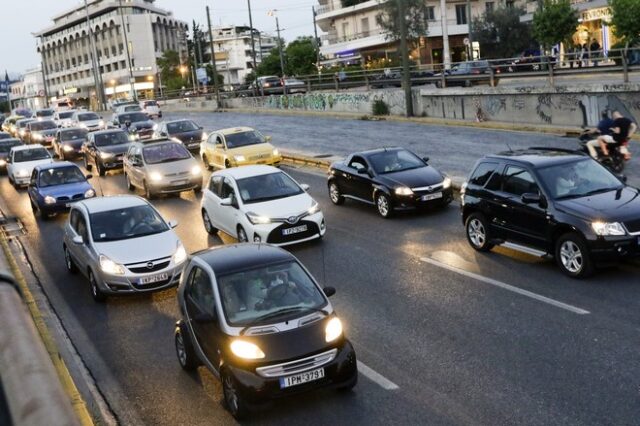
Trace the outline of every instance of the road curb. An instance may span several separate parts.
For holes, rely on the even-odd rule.
[[[13,275],[20,288],[24,302],[27,307],[42,341],[55,369],[63,388],[70,400],[73,409],[81,425],[86,426],[93,426],[94,422],[88,410],[84,400],[80,394],[70,373],[45,322],[44,318],[31,292],[15,258],[12,253],[5,235],[0,234],[0,245]]]

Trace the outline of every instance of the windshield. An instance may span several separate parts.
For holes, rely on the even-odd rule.
[[[30,120],[22,120],[17,122],[17,126],[20,128],[24,128],[30,123],[34,121],[35,120],[28,119]]]
[[[53,110],[40,110],[35,112],[36,117],[47,117],[55,115]]]
[[[153,107],[158,105],[156,101],[145,101],[144,104],[145,107],[149,107],[149,106]]]
[[[74,111],[68,111],[66,112],[62,112],[58,113],[59,118],[62,119],[68,119],[72,117],[74,113]]]
[[[140,106],[136,105],[132,105],[128,106],[124,106],[123,109],[126,112],[141,111],[141,110]]]
[[[296,182],[284,173],[279,171],[279,172],[251,177],[237,180],[240,196],[245,204],[255,203],[288,197],[300,194],[304,192]]]
[[[13,137],[8,133],[4,132],[0,132],[0,140],[5,139],[9,139]]]
[[[0,153],[8,153],[12,147],[16,146],[21,145],[20,141],[16,140],[17,139],[13,139],[11,140],[6,140],[0,141]]]
[[[147,121],[149,120],[148,116],[144,113],[131,113],[127,114],[121,114],[117,117],[120,123],[124,123],[128,121],[132,123],[136,122]]]
[[[168,133],[172,134],[177,133],[199,130],[199,128],[194,122],[189,120],[176,122],[168,123],[167,126]]]
[[[278,322],[285,318],[299,317],[307,314],[311,311],[319,309],[326,305],[325,299],[318,288],[303,268],[295,260],[284,263],[258,268],[217,277],[223,310],[228,323],[232,326],[242,326]]]
[[[78,114],[78,120],[81,121],[99,120],[100,118],[97,114],[93,113],[81,113],[83,114]]]
[[[247,131],[243,132],[225,135],[228,150],[240,147],[252,145],[261,144],[266,142],[264,137],[260,133],[256,131]]]
[[[116,145],[127,144],[130,142],[128,136],[123,131],[117,131],[113,132],[96,135],[94,136],[94,140],[97,147],[103,147]]]
[[[91,214],[90,219],[91,223],[92,237],[95,242],[104,242],[121,240],[141,237],[161,233],[169,230],[168,226],[155,210],[151,206],[145,205],[137,206]]]
[[[56,123],[53,121],[39,121],[35,122],[32,122],[30,127],[32,131],[38,131],[45,130],[56,129],[57,127]]]
[[[85,139],[88,133],[88,131],[84,129],[74,129],[70,130],[65,130],[60,132],[60,140],[65,141],[69,141]]]
[[[418,157],[414,154],[406,150],[391,150],[373,154],[368,157],[374,171],[379,174],[390,173],[423,167],[426,166],[423,160]]]
[[[171,142],[169,143],[156,144],[154,145],[143,147],[142,153],[146,164],[156,164],[177,161],[192,158],[189,152],[182,144]]]
[[[556,200],[581,197],[618,189],[624,186],[615,176],[604,167],[597,162],[589,158],[570,163],[561,164],[539,169],[538,173],[549,192],[551,197]]]
[[[39,177],[39,187],[45,187],[77,183],[87,181],[81,170],[76,166],[72,167],[59,167],[41,171]]]
[[[48,152],[45,148],[35,148],[31,149],[18,150],[14,152],[13,162],[27,162],[40,160],[47,159],[51,158]]]

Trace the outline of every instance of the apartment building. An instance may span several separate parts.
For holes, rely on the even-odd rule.
[[[11,108],[23,107],[32,110],[43,108],[47,106],[42,68],[35,68],[26,71],[19,80],[12,82],[9,87],[10,88]]]
[[[97,52],[96,57],[106,97],[132,97],[130,73],[133,74],[134,90],[139,94],[144,91],[153,91],[156,86],[156,78],[159,71],[155,61],[167,50],[175,50],[186,56],[187,47],[186,42],[188,25],[174,18],[171,12],[155,7],[155,0],[88,0],[89,26],[87,22],[85,6],[80,4],[53,17],[51,26],[34,34],[38,38],[37,49],[41,55],[49,95],[53,98],[66,96],[76,99],[95,100],[96,94],[92,64],[92,50],[89,34],[93,34]],[[130,71],[125,49],[129,50],[131,61]]]

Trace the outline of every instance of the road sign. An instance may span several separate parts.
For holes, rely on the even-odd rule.
[[[471,43],[470,42],[469,38],[464,38],[463,41],[464,45],[467,46]]]

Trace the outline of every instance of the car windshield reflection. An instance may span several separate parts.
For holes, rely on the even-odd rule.
[[[126,208],[96,213],[92,213],[90,217],[93,241],[98,242],[105,242],[122,240],[136,238],[161,233],[169,230],[167,225],[153,208],[145,205]]]
[[[556,165],[539,169],[539,173],[542,180],[549,191],[552,198],[557,200],[582,197],[615,190],[622,188],[624,185],[611,173],[604,167],[590,158],[586,158],[572,163]]]
[[[240,196],[245,204],[263,202],[292,196],[300,194],[304,192],[299,185],[283,172],[278,172],[269,174],[239,179],[237,181]]]

